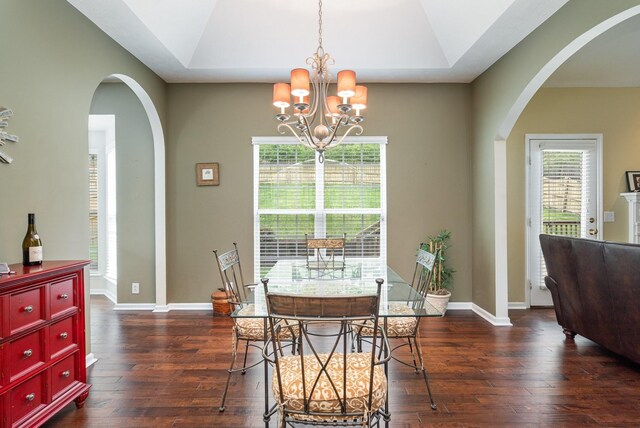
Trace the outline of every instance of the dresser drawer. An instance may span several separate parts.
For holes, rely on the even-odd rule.
[[[44,322],[45,318],[44,303],[44,286],[22,292],[12,294],[8,297],[10,301],[9,306],[10,311],[9,315],[10,331],[11,335],[37,324]]]
[[[9,366],[10,383],[31,371],[44,364],[46,360],[45,359],[44,345],[46,339],[45,334],[48,329],[42,329],[16,340],[9,342],[5,350],[5,354],[6,362]]]
[[[31,414],[45,406],[45,373],[42,373],[17,386],[9,392],[9,397],[11,412],[11,417],[12,425],[17,423]]]
[[[4,383],[8,383],[8,379],[5,379],[4,372],[5,374],[5,354],[4,349],[5,351],[5,346],[4,344],[0,344],[0,389],[6,384]],[[2,399],[0,396],[0,411],[3,409],[2,404]],[[0,428],[2,425],[0,420],[0,422]]]
[[[59,282],[51,283],[49,290],[50,294],[50,302],[51,316],[52,318],[61,313],[70,309],[78,306],[76,288],[76,277],[72,277]]]
[[[51,359],[58,357],[61,354],[76,347],[78,342],[75,332],[76,318],[75,316],[71,316],[55,323],[50,326],[49,331],[49,338]]]
[[[77,373],[76,369],[77,365],[77,358],[78,354],[76,353],[64,359],[60,362],[54,365],[51,370],[51,389],[53,401],[77,380]]]

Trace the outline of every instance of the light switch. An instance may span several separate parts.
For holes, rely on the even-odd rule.
[[[604,219],[603,217],[604,222],[615,222],[615,212],[611,211],[604,211]]]

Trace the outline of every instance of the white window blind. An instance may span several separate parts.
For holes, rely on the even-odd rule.
[[[89,222],[90,262],[90,270],[96,272],[99,270],[99,238],[98,240],[99,228],[98,209],[99,205],[98,164],[98,154],[89,154]]]
[[[542,200],[539,216],[542,221],[542,233],[554,235],[577,237],[582,237],[586,228],[587,193],[593,173],[590,169],[591,161],[589,151],[566,150],[542,150],[541,173],[541,186],[540,193]],[[540,263],[540,271],[537,280],[539,286],[544,287],[544,278],[547,274],[545,263]],[[541,249],[539,256],[543,261]]]
[[[254,202],[256,206],[255,227],[256,252],[254,256],[256,280],[265,275],[279,259],[305,258],[305,233],[312,237],[341,237],[346,232],[346,238],[345,257],[374,257],[386,262],[386,172],[385,149],[386,138],[354,138],[326,152],[324,163],[319,163],[315,152],[296,143],[292,139],[276,138],[254,138]]]

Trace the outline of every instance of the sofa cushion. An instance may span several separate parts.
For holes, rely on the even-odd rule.
[[[640,246],[623,244],[607,243],[604,250],[604,256],[609,282],[609,295],[608,300],[615,303],[610,309],[610,318],[613,320],[609,322],[616,331],[619,342],[618,348],[613,350],[640,363],[640,312],[637,308],[640,304]]]

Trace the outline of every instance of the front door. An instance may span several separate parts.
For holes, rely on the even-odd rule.
[[[601,207],[601,157],[602,135],[533,135],[527,134],[526,139],[528,158],[528,220],[527,280],[530,306],[553,306],[551,294],[544,284],[546,270],[538,238],[540,233],[595,239],[601,239],[602,234]]]

